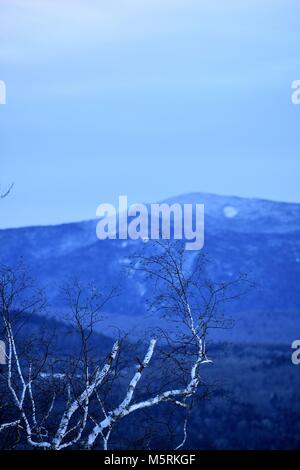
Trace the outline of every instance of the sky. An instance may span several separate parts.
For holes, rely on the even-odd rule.
[[[292,82],[300,78],[300,0],[227,0],[92,0],[0,0],[0,79],[6,83],[6,105],[0,105],[0,186],[4,191],[12,181],[14,186],[10,196],[0,202],[0,228],[62,223],[93,218],[100,203],[116,204],[119,195],[127,194],[130,202],[153,202],[184,193],[201,192],[262,198],[300,203],[300,162],[299,147],[300,107],[291,102]]]

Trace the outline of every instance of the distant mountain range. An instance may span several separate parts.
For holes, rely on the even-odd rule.
[[[211,261],[207,268],[207,275],[213,278],[226,281],[238,276],[240,272],[247,273],[256,283],[257,287],[239,301],[229,307],[237,320],[236,326],[228,335],[228,339],[235,341],[268,342],[273,341],[285,343],[293,340],[296,333],[294,324],[299,323],[300,304],[300,204],[295,204],[198,193],[193,193],[172,198],[163,202],[171,203],[205,203],[205,242],[204,249]],[[74,276],[85,282],[93,281],[101,288],[118,284],[122,290],[122,295],[114,299],[107,314],[107,321],[104,328],[108,330],[108,325],[114,323],[123,327],[134,328],[139,324],[153,323],[153,318],[146,317],[145,300],[148,294],[146,281],[141,274],[128,273],[127,267],[130,257],[143,242],[139,241],[110,240],[99,241],[96,236],[96,220],[52,226],[32,227],[0,230],[0,262],[14,266],[21,258],[28,267],[31,273],[37,280],[38,284],[47,288],[55,314],[59,316],[64,307],[59,288]],[[191,257],[197,257],[199,252],[192,252]]]

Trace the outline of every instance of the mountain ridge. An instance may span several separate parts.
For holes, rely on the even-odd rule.
[[[300,309],[300,204],[279,203],[271,201],[233,197],[226,197],[200,193],[192,193],[165,200],[171,203],[188,203],[192,201],[205,204],[205,239],[204,250],[212,261],[207,269],[206,275],[213,279],[227,281],[234,279],[241,272],[248,273],[258,286],[238,303],[229,307],[230,313],[243,316],[241,312],[253,312],[251,316],[254,329],[258,327],[257,338],[262,337],[263,322],[267,325],[268,335],[272,337],[272,318],[276,318],[277,312],[287,316],[286,324],[281,326],[283,338],[290,338],[292,325]],[[96,236],[96,219],[87,221],[47,226],[40,226],[5,229],[0,230],[0,262],[11,266],[15,265],[22,259],[41,287],[46,287],[51,302],[58,312],[63,305],[60,293],[61,288],[71,277],[76,277],[86,283],[93,282],[101,288],[117,284],[122,286],[122,299],[115,299],[110,306],[111,316],[129,318],[142,318],[146,313],[145,301],[150,294],[146,281],[139,274],[133,279],[128,274],[127,266],[131,255],[143,246],[143,241],[121,240],[98,240]],[[255,335],[250,331],[251,325],[247,319],[240,328],[239,339]],[[276,338],[279,339],[280,333],[276,325]],[[197,251],[190,256],[197,257]],[[273,330],[275,339],[275,324]]]

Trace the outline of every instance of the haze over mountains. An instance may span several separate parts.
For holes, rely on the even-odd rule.
[[[294,338],[295,322],[299,322],[300,306],[300,204],[295,204],[198,193],[192,193],[172,198],[163,202],[174,203],[205,203],[205,239],[204,250],[211,262],[207,266],[207,275],[213,279],[226,281],[234,279],[241,273],[248,273],[250,279],[256,283],[256,287],[238,301],[227,307],[236,320],[236,325],[231,332],[226,334],[228,340],[238,341],[290,343]],[[101,290],[116,284],[121,287],[121,295],[113,300],[107,313],[106,333],[108,333],[108,324],[113,322],[122,327],[132,328],[154,322],[146,314],[147,282],[141,274],[128,272],[129,257],[144,245],[142,241],[107,240],[99,241],[96,236],[96,220],[75,223],[53,226],[31,227],[0,230],[0,262],[10,265],[15,265],[22,259],[40,286],[46,287],[55,314],[59,316],[64,307],[60,289],[70,278],[77,277],[84,282],[95,282]],[[192,264],[200,252],[190,252]]]

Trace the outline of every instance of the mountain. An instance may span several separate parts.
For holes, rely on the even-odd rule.
[[[237,320],[235,327],[229,335],[230,339],[235,341],[280,342],[285,343],[293,340],[295,325],[299,321],[300,299],[300,204],[285,203],[254,199],[196,193],[175,197],[162,202],[171,203],[205,203],[205,241],[204,250],[211,261],[207,269],[207,275],[214,279],[227,281],[236,278],[240,272],[247,273],[257,286],[228,308]],[[54,226],[30,227],[0,230],[0,262],[10,265],[16,265],[21,258],[40,285],[46,287],[55,313],[59,316],[64,307],[60,289],[70,278],[76,277],[85,282],[93,281],[103,289],[117,284],[121,289],[121,295],[113,300],[107,313],[106,330],[111,322],[129,328],[134,328],[139,325],[153,324],[153,318],[146,315],[145,301],[148,294],[147,283],[142,275],[128,272],[129,257],[142,245],[143,241],[121,240],[111,240],[101,241],[96,238],[96,220]],[[198,252],[191,252],[191,263],[198,256]]]

